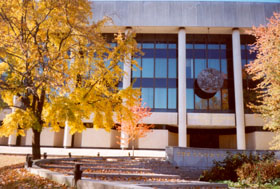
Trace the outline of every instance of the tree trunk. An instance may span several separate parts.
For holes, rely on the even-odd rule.
[[[135,144],[135,140],[133,140],[132,143],[132,157],[134,157],[134,152]]]
[[[34,160],[37,159],[41,159],[40,143],[40,138],[41,132],[39,132],[35,129],[31,129],[33,130],[32,145],[32,155]]]

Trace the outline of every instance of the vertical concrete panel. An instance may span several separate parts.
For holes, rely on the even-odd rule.
[[[0,145],[8,145],[8,137],[0,137]]]
[[[103,19],[103,16],[107,16],[111,18],[112,18],[113,21],[115,25],[121,25],[124,23],[119,22],[121,18],[119,16],[119,10],[116,10],[116,3],[118,2],[102,2],[102,6],[101,10],[96,10],[102,12],[101,14],[103,15],[102,17]]]
[[[237,25],[237,21],[236,23],[237,17],[237,6],[236,8],[237,3],[235,2],[226,2],[228,3],[224,3],[224,17],[225,23],[224,21],[224,26],[232,27],[236,27]]]
[[[182,13],[182,4],[183,4],[182,2],[172,1],[170,2],[169,3],[169,17],[166,24],[164,25],[169,25],[169,23],[172,23],[172,25],[183,26],[182,21],[184,19]],[[175,10],[177,11],[174,11]]]
[[[264,23],[266,22],[265,13],[264,4],[260,3],[252,3],[251,6],[251,16],[253,20],[253,21],[256,25],[254,26],[259,26],[260,23]]]
[[[117,143],[117,139],[116,137],[118,133],[116,130],[112,130],[109,132],[108,132],[103,129],[99,129],[97,130],[92,128],[88,128],[80,134],[82,135],[81,142],[81,147],[96,147],[115,148],[119,148],[119,146]]]
[[[146,26],[155,26],[159,25],[155,22],[157,17],[156,12],[156,2],[149,2],[145,1],[144,3],[143,1],[143,13],[141,21],[142,23],[144,22]]]
[[[156,19],[155,17],[157,24],[157,25],[161,26],[165,26],[167,22],[167,20],[170,16],[169,15],[169,3],[167,2],[157,2],[156,5],[153,5],[157,8],[155,8],[156,12]]]
[[[64,133],[64,129],[60,129],[60,131],[58,132],[54,132],[54,146],[61,147],[63,146]],[[72,135],[71,136],[72,138]]]
[[[248,149],[259,150],[268,150],[271,146],[270,144],[273,139],[273,138],[275,135],[275,133],[271,132],[265,132],[257,131],[259,132],[248,133],[246,136],[247,141],[246,141],[249,146],[248,145]]]
[[[252,13],[251,15],[251,8],[250,3],[245,3],[246,2],[242,3],[238,3],[237,6],[237,25],[240,27],[245,26],[243,27],[250,26],[254,23],[252,21],[253,19],[251,17]]]
[[[25,133],[26,134],[25,138],[26,138],[25,142],[25,146],[31,146],[32,144],[32,139],[33,133],[32,129],[28,129]]]
[[[274,12],[278,12],[280,11],[278,7],[278,4],[270,3],[266,3],[268,4],[264,4],[265,14],[265,18],[267,19],[272,17]],[[274,6],[271,6],[272,5]]]
[[[226,21],[225,19],[224,21],[224,3],[222,2],[212,2],[210,7],[211,11],[212,12],[210,16],[211,20],[211,26],[223,26]]]
[[[82,135],[81,133],[75,133],[74,136],[74,147],[81,147],[81,143]]]
[[[255,133],[247,133],[246,136],[246,146],[248,150],[252,150],[256,149],[256,138]]]
[[[127,18],[128,22],[128,25],[126,26],[132,26],[136,24],[134,23],[139,23],[143,16],[143,2],[139,2],[141,1],[137,2],[127,2],[128,6],[127,12],[128,12]],[[134,16],[129,16],[132,15]]]
[[[235,149],[237,148],[236,135],[219,135],[219,148],[226,149]]]
[[[114,24],[119,25],[128,25],[129,23],[129,19],[131,16],[127,13],[129,13],[128,10],[128,4],[130,3],[123,1],[119,1],[121,2],[110,2],[115,5],[112,8],[111,6],[111,10],[113,10],[114,11],[110,13],[113,14],[113,18]]]
[[[104,15],[103,12],[103,3],[97,2],[92,1],[91,4],[92,5],[93,19],[92,17],[93,21],[97,22],[97,21],[102,19]]]
[[[52,131],[52,128],[48,128],[50,127],[47,128],[43,128],[42,133],[41,131],[40,145],[43,146],[54,146],[54,140],[55,132]]]
[[[182,5],[182,25],[185,26],[197,26],[197,19],[198,15],[197,6],[199,3],[193,2],[183,2]]]
[[[160,130],[156,129],[151,132],[148,133],[145,137],[141,138],[138,139],[138,143],[137,148],[152,149],[165,149],[168,145],[168,130]]]
[[[169,132],[168,133],[168,146],[178,146],[178,134],[177,133]]]
[[[211,2],[204,2],[202,3],[200,2],[197,7],[197,15],[198,25],[201,26],[211,26],[211,14],[212,14],[211,10],[210,6],[211,8]]]

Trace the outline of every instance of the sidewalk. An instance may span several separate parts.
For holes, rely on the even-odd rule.
[[[45,147],[41,147],[41,154],[45,153],[45,152],[49,155],[64,156],[68,156],[69,152],[70,152],[72,156],[97,156],[98,152],[101,156],[128,156],[129,152],[131,156],[132,154],[132,150],[111,149],[95,149],[75,148],[57,148]],[[30,147],[14,147],[16,146],[11,147],[7,146],[0,146],[0,154],[16,154],[21,155],[32,154],[32,148]],[[163,150],[135,150],[134,153],[135,156],[144,157],[165,157],[165,151]]]

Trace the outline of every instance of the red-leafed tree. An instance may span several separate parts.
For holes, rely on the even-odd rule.
[[[252,77],[253,81],[258,81],[258,84],[255,90],[257,94],[257,101],[255,104],[251,104],[251,108],[257,112],[257,113],[261,113],[265,121],[264,129],[265,128],[276,132],[277,134],[272,144],[272,148],[276,149],[280,149],[280,13],[274,13],[274,16],[270,18],[268,24],[264,26],[253,27],[251,34],[256,37],[256,41],[252,49],[257,52],[257,58],[249,64],[246,70]]]
[[[150,129],[154,127],[154,125],[148,124],[144,124],[143,122],[144,118],[149,117],[151,114],[151,108],[147,107],[144,103],[142,106],[142,101],[140,100],[137,104],[137,105],[130,107],[130,109],[132,113],[130,118],[122,119],[121,117],[119,121],[120,125],[120,126],[117,127],[117,129],[120,133],[124,133],[125,136],[116,137],[120,140],[119,144],[124,145],[128,145],[131,141],[132,151],[132,156],[134,156],[135,142],[135,140],[146,136],[148,132],[152,132],[151,131]]]

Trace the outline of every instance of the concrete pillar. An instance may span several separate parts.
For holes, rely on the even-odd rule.
[[[123,79],[123,89],[124,89],[128,88],[131,84],[131,56],[132,55],[128,54],[127,58],[124,63],[124,67],[123,68],[125,73]],[[121,143],[120,147],[123,149],[128,148],[128,144],[126,144],[124,139],[129,137],[125,134],[127,133],[121,132]],[[127,27],[125,31],[125,35],[129,35],[132,31],[133,30],[129,27]]]
[[[241,54],[241,50],[240,45],[241,47],[240,38],[240,33],[238,28],[234,28],[232,33],[233,55],[233,64],[234,80],[235,100],[235,105],[236,125],[237,145],[237,149],[241,150],[246,149],[245,129],[244,110],[243,95],[242,74]]]
[[[68,121],[66,121],[65,124],[64,131],[63,146],[64,148],[71,147],[72,139],[72,135],[70,133],[70,127],[68,125]]]
[[[180,28],[178,34],[178,86],[178,130],[179,138],[178,136],[179,142],[178,140],[179,147],[186,147],[187,145],[187,140],[186,123],[187,125],[186,118],[186,35],[185,28]]]
[[[8,146],[15,146],[16,144],[17,137],[16,133],[13,134],[8,137]],[[20,105],[18,101],[17,100],[17,96],[13,96],[13,104],[18,106]],[[12,113],[15,112],[16,108],[14,107],[12,107]],[[15,132],[17,132],[16,130]]]

